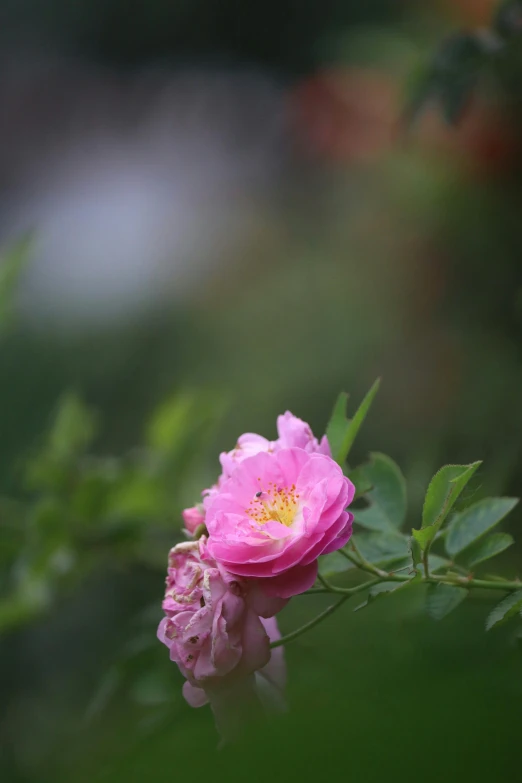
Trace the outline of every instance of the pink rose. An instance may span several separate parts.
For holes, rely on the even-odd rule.
[[[262,452],[275,452],[283,449],[295,447],[301,448],[310,453],[321,453],[331,457],[330,447],[325,435],[320,442],[315,438],[309,425],[287,410],[284,415],[280,415],[277,419],[278,440],[270,441],[262,436],[252,433],[247,433],[240,436],[234,449],[229,452],[223,452],[220,456],[220,462],[223,470],[222,478],[229,478],[233,473],[235,469],[243,460]]]
[[[331,453],[329,444],[326,435],[322,438],[320,442],[315,438],[309,425],[288,411],[283,415],[278,416],[277,421],[277,429],[279,437],[275,443],[277,444],[275,450],[296,447],[301,448],[310,453],[320,453],[330,457]]]
[[[248,583],[226,572],[209,555],[206,536],[202,536],[198,541],[180,543],[171,550],[163,606],[166,616],[158,626],[158,638],[170,649],[170,659],[177,663],[188,682],[183,691],[187,701],[195,706],[203,701],[199,690],[207,691],[251,674],[266,665],[270,659],[269,638],[262,622],[248,601]],[[269,599],[260,607],[267,616],[280,608],[281,602]]]
[[[223,477],[227,478],[231,476],[237,466],[245,459],[261,452],[272,451],[275,445],[262,436],[252,433],[246,433],[240,436],[235,447],[232,451],[220,453],[220,461],[223,472]]]
[[[231,573],[257,580],[264,594],[286,599],[311,587],[317,576],[317,558],[345,545],[351,534],[353,516],[345,510],[353,499],[355,488],[336,463],[324,454],[310,453],[301,448],[290,448],[270,453],[262,452],[244,460],[237,466],[232,476],[222,484],[219,491],[210,501],[206,510],[206,525],[209,532],[208,552]]]
[[[203,507],[199,505],[183,510],[182,515],[186,530],[192,535],[194,534],[197,528],[205,522],[205,516]]]

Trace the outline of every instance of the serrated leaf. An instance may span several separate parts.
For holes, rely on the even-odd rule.
[[[476,503],[460,513],[455,515],[448,528],[448,532],[445,541],[446,550],[451,557],[455,556],[471,545],[474,541],[482,537],[500,522],[518,503],[518,498],[489,498]]]
[[[444,584],[432,585],[428,586],[426,601],[427,610],[431,617],[436,620],[440,620],[456,608],[468,595],[468,590],[461,587]]]
[[[465,550],[463,554],[463,558],[468,567],[472,567],[484,562],[501,553],[514,543],[513,537],[507,533],[495,533],[477,541]]]
[[[502,600],[493,610],[488,617],[486,624],[486,629],[487,631],[500,624],[506,622],[522,610],[522,589],[512,593]]]
[[[352,419],[347,418],[347,404],[349,397],[347,393],[342,392],[336,401],[326,432],[333,458],[342,466],[347,458],[350,450],[371,406],[380,385],[380,379],[377,379],[364,398]]]
[[[372,453],[370,463],[365,466],[361,467],[363,474],[372,486],[372,490],[366,494],[370,505],[366,508],[354,510],[355,521],[366,529],[387,532],[394,532],[402,526],[406,513],[406,483],[400,469],[393,460],[384,454]]]
[[[422,527],[425,528],[438,522],[440,526],[446,517],[461,493],[481,463],[481,460],[467,465],[448,465],[441,468],[432,479],[428,487],[423,507],[422,520]]]
[[[481,463],[478,461],[468,465],[447,465],[440,469],[431,480],[426,495],[423,508],[421,530],[413,530],[413,536],[424,551],[429,548],[438,531],[461,493]]]

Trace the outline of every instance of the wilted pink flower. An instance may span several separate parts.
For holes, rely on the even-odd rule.
[[[223,683],[207,684],[206,690],[193,684],[188,681],[184,684],[183,693],[188,703],[194,707],[200,707],[210,702],[218,723],[222,724],[226,714],[237,709],[240,705],[234,702],[239,690],[242,702],[245,693],[254,687],[258,698],[267,709],[276,710],[281,710],[285,708],[286,669],[283,645],[271,651],[270,659],[267,664],[248,677],[237,680],[232,684],[225,679]],[[266,619],[260,618],[271,643],[281,637],[275,617]]]
[[[256,580],[264,593],[286,599],[306,590],[314,583],[317,573],[317,557],[342,547],[351,535],[353,516],[345,510],[353,499],[355,488],[334,460],[324,454],[310,453],[301,448],[289,448],[271,453],[263,452],[243,460],[210,501],[206,510],[206,525],[209,532],[208,552],[231,573]]]
[[[248,584],[242,579],[228,573],[216,563],[208,553],[206,536],[202,536],[198,541],[181,543],[174,547],[169,554],[169,564],[163,608],[166,615],[158,627],[158,638],[169,648],[171,660],[177,663],[181,671],[188,681],[184,688],[185,698],[194,706],[204,702],[199,690],[208,691],[252,674],[266,665],[270,661],[269,638],[263,624],[255,610],[250,606]],[[257,595],[258,607],[268,616],[280,608],[281,602],[266,599],[262,606]]]
[[[192,535],[200,525],[204,524],[205,518],[204,509],[200,504],[193,507],[185,509],[182,513],[183,520],[185,525],[185,529]]]

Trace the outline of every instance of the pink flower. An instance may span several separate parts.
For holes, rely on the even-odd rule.
[[[245,677],[264,667],[270,661],[269,638],[263,624],[255,610],[249,605],[249,585],[243,580],[226,572],[209,556],[206,537],[202,536],[199,540],[179,544],[171,549],[163,608],[166,615],[158,627],[158,638],[170,649],[170,658],[176,663],[188,681],[183,690],[186,700],[195,706],[204,701],[201,693]],[[268,616],[280,608],[281,602],[268,599],[259,607]]]
[[[277,441],[275,450],[296,447],[301,448],[310,453],[320,453],[330,457],[331,453],[329,444],[326,435],[322,438],[320,442],[315,438],[309,425],[288,411],[283,415],[278,416],[277,421],[277,428],[279,437]]]
[[[205,522],[205,516],[203,507],[200,504],[193,507],[185,509],[182,513],[183,520],[185,525],[185,529],[192,535],[194,534],[197,528]]]
[[[284,656],[284,646],[279,646],[272,651],[268,663],[252,675],[242,679],[238,679],[233,683],[224,681],[222,687],[220,683],[213,685],[207,684],[206,690],[187,681],[183,688],[183,693],[188,703],[193,707],[200,707],[210,702],[218,723],[223,724],[224,714],[239,707],[236,700],[238,695],[243,696],[253,685],[259,698],[265,707],[270,710],[281,710],[285,709],[286,668]],[[271,643],[281,637],[275,617],[261,620]]]
[[[305,591],[314,583],[317,573],[317,557],[344,546],[351,534],[353,516],[345,510],[353,499],[355,488],[336,463],[325,454],[311,453],[301,448],[290,448],[269,453],[261,452],[242,461],[209,502],[206,512],[206,525],[209,532],[208,551],[228,571],[246,578],[257,579],[264,594],[285,599]]]
[[[235,469],[243,460],[262,452],[275,452],[288,448],[296,447],[301,448],[310,453],[321,453],[331,457],[330,447],[325,435],[320,442],[315,438],[309,425],[288,411],[284,415],[280,415],[277,419],[278,440],[270,441],[258,434],[248,433],[240,436],[234,449],[229,452],[223,452],[220,456],[220,461],[223,471],[222,478],[229,478],[233,473]]]
[[[275,445],[262,436],[252,433],[246,433],[240,436],[234,449],[229,452],[222,452],[219,458],[223,472],[223,477],[227,478],[231,476],[237,466],[245,459],[258,453],[272,451]]]

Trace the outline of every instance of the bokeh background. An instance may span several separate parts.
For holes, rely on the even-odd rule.
[[[411,82],[449,32],[488,24],[495,0],[249,0],[146,0],[130,3],[119,0],[0,0],[0,246],[32,230],[33,244],[16,293],[16,317],[0,343],[0,488],[1,577],[0,646],[0,778],[8,783],[212,780],[516,780],[521,726],[522,661],[514,627],[483,634],[490,596],[472,598],[439,624],[422,615],[422,594],[392,597],[355,615],[351,606],[287,648],[289,712],[249,732],[238,747],[217,752],[211,712],[189,709],[180,696],[181,677],[155,638],[168,548],[179,539],[179,514],[218,473],[217,455],[246,430],[275,436],[275,417],[288,408],[322,434],[337,392],[347,389],[355,406],[377,375],[384,378],[380,394],[354,450],[359,461],[371,450],[387,452],[400,463],[408,479],[411,524],[415,523],[428,479],[442,463],[483,459],[479,492],[521,494],[522,202],[522,41],[495,74],[485,71],[460,123],[451,129],[432,105],[406,133],[400,123]],[[312,616],[328,599],[296,598],[280,617],[285,632]],[[520,548],[494,561],[498,574],[520,574]],[[522,512],[516,510],[506,528],[517,534]],[[62,418],[47,436],[61,399]],[[96,411],[96,428],[80,405]]]

